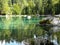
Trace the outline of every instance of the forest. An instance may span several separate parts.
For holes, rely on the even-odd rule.
[[[60,6],[60,0],[0,0],[0,15],[7,15],[5,14],[10,15],[37,15],[35,14],[44,15],[55,15],[60,14],[60,8],[59,10]]]
[[[43,25],[45,26],[39,25],[39,23],[44,24],[42,23],[47,24],[51,24],[49,23],[53,20],[49,21],[51,20],[45,20],[47,21],[43,20],[42,19],[43,19],[47,16],[45,15],[49,15],[48,17],[48,19],[50,15],[53,15],[53,16],[52,16],[54,20],[55,22],[55,19],[54,18],[55,18],[57,17],[53,17],[54,16],[57,16],[55,15],[60,15],[60,0],[0,0],[0,40],[6,40],[6,42],[8,42],[12,41],[13,43],[13,39],[14,40],[18,42],[22,42],[20,41],[27,39],[34,38],[34,34],[35,34],[37,38],[39,36],[44,37],[46,33],[47,35],[48,33],[49,38],[48,36],[49,39],[50,35],[52,35],[52,39],[54,39],[54,35],[58,36],[57,37],[57,40],[60,45],[60,31],[58,32],[54,32],[50,33],[52,29],[51,27],[53,26],[51,26]],[[58,18],[60,21],[60,17],[58,16],[57,20]],[[41,19],[43,21],[41,23]],[[60,28],[57,29],[60,30]],[[52,23],[51,25],[53,25]],[[41,15],[43,16],[40,16]]]

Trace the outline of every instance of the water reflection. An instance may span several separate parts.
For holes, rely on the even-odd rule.
[[[5,45],[24,45],[24,43],[22,42],[17,42],[15,41],[11,42],[10,40],[10,43],[6,42]]]
[[[48,39],[48,38],[51,40],[51,42],[57,43],[55,45],[58,45],[58,41],[60,43],[60,32],[58,30],[60,30],[59,28],[59,26],[49,26],[49,25],[47,26],[48,25],[40,26],[40,25],[39,26],[36,26],[37,23],[39,23],[39,22],[41,19],[36,17],[31,17],[29,16],[29,19],[27,19],[26,17],[23,18],[23,17],[22,18],[20,17],[19,19],[18,17],[13,17],[14,18],[8,19],[7,21],[6,18],[3,17],[3,18],[0,19],[0,45],[26,45],[23,43],[23,40],[29,39],[29,38],[34,38],[35,39],[38,38],[40,36],[42,38],[43,37],[44,39]],[[53,25],[56,22],[57,25],[58,21],[56,22],[57,19],[54,18],[54,20],[52,22]],[[48,22],[48,24],[50,24],[50,22],[48,22],[49,20],[47,20],[45,21],[46,24],[46,21]],[[54,31],[52,32],[52,30]],[[55,35],[57,35],[55,36]],[[54,21],[55,21],[55,22]],[[33,42],[33,41],[32,41]],[[40,43],[40,42],[39,42]]]
[[[54,43],[54,45],[58,45],[57,38],[57,37],[58,36],[54,35],[54,39],[50,41]]]
[[[0,45],[5,45],[5,40],[1,41],[0,40]]]
[[[13,41],[7,42],[4,40],[2,41],[0,41],[0,45],[25,45],[22,40],[22,42],[16,42],[15,40],[12,42]]]

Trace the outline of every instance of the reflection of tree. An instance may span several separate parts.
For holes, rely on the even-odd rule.
[[[57,37],[57,41],[60,45],[60,31],[58,32],[56,32],[52,35],[56,35]]]
[[[1,40],[4,40],[5,39],[8,43],[10,40],[12,40],[12,39],[18,41],[19,42],[21,41],[28,38],[32,38],[34,34],[34,30],[36,30],[34,29],[34,24],[30,24],[27,29],[11,29],[11,30],[3,30],[1,31],[0,38]],[[39,31],[36,32],[39,34]],[[34,29],[34,30],[33,29]]]
[[[0,17],[0,29],[1,31],[3,26],[4,27],[4,23],[2,17]],[[3,29],[4,29],[5,28],[3,28]]]
[[[48,31],[51,27],[50,28],[50,23],[49,19],[45,20],[44,20],[40,22],[41,25],[44,30]]]
[[[14,17],[11,19],[1,18],[0,21],[1,24],[2,22],[0,30],[0,40],[4,40],[5,38],[6,42],[9,42],[11,40],[15,40],[20,42],[21,41],[28,38],[33,38],[33,36],[35,32],[34,32],[36,29],[36,34],[38,35],[42,34],[41,33],[40,34],[41,30],[39,27],[35,27],[36,21],[34,25],[34,21],[32,20],[27,20],[27,22],[25,21],[24,23],[24,19],[23,21],[21,17]],[[37,17],[32,17],[35,18]],[[7,21],[8,21],[8,22],[7,23]],[[38,21],[37,20],[37,22],[38,22]],[[6,28],[7,28],[7,29],[6,30]],[[1,30],[2,29],[4,30]]]
[[[44,30],[43,33],[43,35],[46,31],[48,35],[49,36],[49,38],[52,33],[51,30],[52,32],[51,27],[53,26],[50,21],[49,19],[45,20],[44,20],[39,23],[41,28]]]
[[[21,17],[18,17],[10,19],[6,20],[8,19],[2,18],[0,19],[0,23],[3,23],[1,28],[0,29],[3,29],[4,28],[4,30],[0,30],[0,39],[3,40],[5,39],[8,43],[10,40],[15,40],[20,42],[21,41],[28,38],[33,38],[34,33],[35,35],[35,31],[36,29],[36,34],[39,35],[43,34],[42,33],[42,29],[39,27],[35,27],[35,24],[29,24],[32,23],[32,20],[27,20],[30,22],[24,23],[24,22]],[[7,21],[8,21],[8,22],[7,23]],[[5,26],[6,27],[4,27],[4,26]],[[6,28],[7,28],[7,29],[6,30]]]
[[[47,32],[50,36],[50,33],[51,35],[50,30],[52,26],[49,20],[49,19],[41,21],[38,26],[37,24],[36,26],[36,21],[34,25],[34,23],[33,20],[27,20],[30,22],[27,22],[23,21],[21,17],[15,17],[17,18],[12,18],[9,22],[8,26],[6,22],[6,24],[5,23],[4,21],[6,21],[5,18],[3,20],[1,17],[0,22],[0,23],[4,23],[1,25],[3,25],[0,29],[3,28],[5,28],[3,27],[7,25],[7,27],[10,29],[6,29],[6,27],[4,30],[0,30],[0,40],[4,40],[4,39],[8,42],[11,40],[15,40],[20,42],[25,39],[29,38],[33,38],[34,33],[35,34],[38,36],[39,36],[43,34],[43,31],[48,31]],[[50,24],[51,25],[46,25],[46,24]],[[32,24],[30,24],[31,22]],[[33,18],[34,18],[34,17],[33,16]],[[36,17],[35,16],[35,18],[36,18]],[[1,21],[1,19],[2,19],[2,20]],[[37,22],[38,22],[38,21],[37,20]],[[43,25],[40,25],[41,24]],[[32,22],[33,22],[33,23],[32,23]],[[44,32],[44,33],[45,33],[45,32]]]

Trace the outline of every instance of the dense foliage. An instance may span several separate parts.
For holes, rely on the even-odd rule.
[[[59,10],[60,6],[60,0],[3,0],[5,1],[1,0],[0,1],[0,14],[6,15],[4,14],[11,14],[9,15],[13,14],[16,15],[14,14],[21,15],[19,14],[23,15],[27,14],[28,15],[32,15],[35,14],[33,15],[39,14],[43,15],[42,14],[48,15],[47,14],[55,15],[56,14],[60,14],[60,8]]]

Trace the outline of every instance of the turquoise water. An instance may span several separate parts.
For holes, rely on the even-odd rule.
[[[2,45],[4,44],[4,45],[23,45],[21,41],[27,39],[27,38],[32,38],[34,33],[35,33],[35,31],[34,30],[36,30],[34,29],[36,24],[38,23],[38,24],[41,18],[40,17],[38,18],[38,17],[34,16],[31,17],[31,19],[28,19],[28,18],[23,16],[23,17],[11,17],[10,19],[6,19],[6,17],[0,17],[0,39],[1,41],[0,42],[2,42],[2,43],[0,43]],[[11,41],[11,38],[14,39]],[[36,32],[37,33],[39,30]],[[3,42],[2,41],[3,41]],[[13,42],[12,42],[13,41]]]
[[[48,26],[46,27],[45,25],[44,28],[40,26],[36,26],[44,17],[41,17],[42,16],[38,17],[38,16],[31,16],[31,18],[29,19],[27,17],[24,17],[24,16],[23,17],[11,17],[12,18],[6,19],[6,17],[0,17],[0,39],[1,41],[0,42],[1,45],[5,44],[4,45],[24,45],[24,44],[22,44],[22,41],[26,39],[29,39],[29,38],[34,38],[34,34],[36,34],[37,36],[41,36],[42,35],[42,36],[45,36],[46,33],[48,32],[44,32],[45,29],[47,29],[50,30],[50,27],[48,27]],[[54,39],[54,36],[53,35],[59,35],[57,37],[58,42],[60,43],[60,32],[53,33],[53,35],[52,35],[53,36],[52,39]],[[1,44],[2,41],[4,41],[3,44]],[[11,41],[11,39],[13,40]],[[55,30],[55,29],[54,29]],[[4,40],[5,40],[5,41]]]

